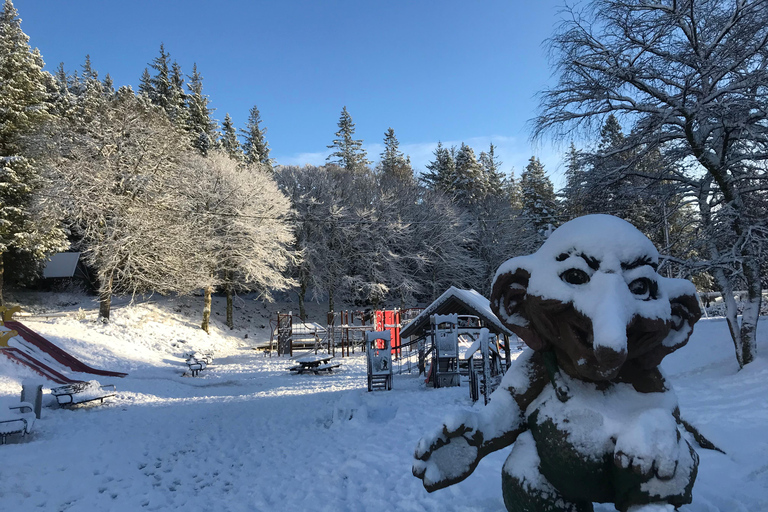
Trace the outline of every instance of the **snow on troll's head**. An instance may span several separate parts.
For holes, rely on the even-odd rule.
[[[665,356],[686,344],[696,322],[701,316],[694,285],[688,280],[664,278],[657,273],[658,252],[649,239],[627,221],[608,215],[587,215],[568,222],[556,229],[536,253],[510,259],[498,268],[492,288],[491,305],[495,314],[533,350],[554,352],[559,366],[572,377],[596,382],[617,379],[633,379],[637,374],[657,366]]]

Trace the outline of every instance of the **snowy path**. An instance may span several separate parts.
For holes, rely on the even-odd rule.
[[[107,511],[172,510],[261,511],[301,510],[316,511],[504,511],[500,488],[500,471],[508,449],[486,457],[468,480],[430,495],[411,474],[411,455],[419,437],[440,425],[445,415],[470,404],[467,387],[427,390],[416,375],[396,375],[392,392],[366,393],[365,366],[362,357],[345,358],[340,372],[329,375],[290,375],[288,359],[267,357],[223,339],[214,364],[197,378],[181,377],[183,348],[160,347],[158,339],[174,340],[191,336],[176,324],[163,332],[146,328],[141,339],[120,324],[86,329],[71,319],[32,326],[89,363],[116,370],[130,370],[129,377],[102,381],[116,383],[119,395],[102,406],[82,407],[74,410],[45,408],[32,439],[0,447],[0,510],[35,511]],[[761,358],[751,368],[737,373],[722,321],[702,322],[689,346],[664,363],[679,394],[684,416],[728,452],[727,456],[704,450],[692,505],[683,508],[683,512],[745,511],[768,510],[768,406],[768,360]],[[20,380],[28,375],[5,360],[0,363],[0,403],[15,400]],[[613,506],[597,506],[599,512],[613,510]],[[92,349],[108,343],[110,351]]]

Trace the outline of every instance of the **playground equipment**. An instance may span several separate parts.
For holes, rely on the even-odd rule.
[[[368,380],[368,391],[371,392],[375,389],[386,390],[391,390],[393,374],[392,360],[391,331],[369,331],[365,333],[366,341]]]
[[[125,377],[126,373],[103,370],[91,367],[79,360],[19,322],[12,320],[12,315],[19,311],[18,307],[7,309],[1,306],[2,320],[0,327],[0,352],[13,361],[21,365],[26,366],[47,379],[55,383],[69,386],[74,385],[66,394],[70,396],[71,403],[81,403],[85,397],[89,400],[101,399],[114,393],[114,386],[98,386],[103,393],[101,397],[90,398],[100,393],[93,392],[92,386],[85,386],[86,381],[69,377],[69,372],[114,377]],[[75,396],[87,389],[88,395]]]
[[[465,358],[468,363],[468,368],[470,395],[471,401],[478,401],[480,396],[483,396],[485,405],[489,402],[491,393],[497,388],[504,373],[504,367],[500,353],[497,335],[491,334],[486,328],[481,328],[475,342],[465,354]]]
[[[432,329],[432,359],[429,377],[432,381],[435,388],[456,386],[460,386],[459,352],[458,337],[459,337],[458,318],[457,313],[447,315],[434,315],[430,316]]]
[[[272,328],[269,346],[262,347],[268,350],[270,355],[276,348],[278,356],[288,355],[292,358],[294,349],[308,349],[317,352],[327,346],[327,331],[317,323],[305,322],[291,312],[285,314],[278,312],[275,325],[270,321]]]

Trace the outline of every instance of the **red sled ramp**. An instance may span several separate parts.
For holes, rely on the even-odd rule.
[[[58,384],[71,384],[82,381],[73,380],[61,374],[44,363],[14,347],[4,347],[0,351],[14,362],[28,367],[40,375]]]
[[[69,368],[74,372],[113,377],[126,377],[126,373],[103,370],[91,367],[79,360],[17,321],[4,321],[6,328],[16,331],[24,341],[36,347],[41,351],[49,355],[60,364]],[[39,373],[43,373],[36,366],[41,367],[45,372],[53,372],[45,376],[56,382],[60,381],[52,378],[56,375],[58,379],[67,379],[62,384],[77,382],[69,379],[33,357],[19,350],[8,352],[5,348],[6,356],[32,368]],[[24,357],[18,357],[21,353]]]

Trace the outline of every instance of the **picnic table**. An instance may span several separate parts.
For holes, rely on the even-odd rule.
[[[317,374],[321,372],[326,371],[330,373],[333,369],[341,366],[341,363],[335,363],[331,362],[334,358],[332,355],[314,354],[295,359],[297,365],[289,368],[289,371],[299,374],[310,372]]]

